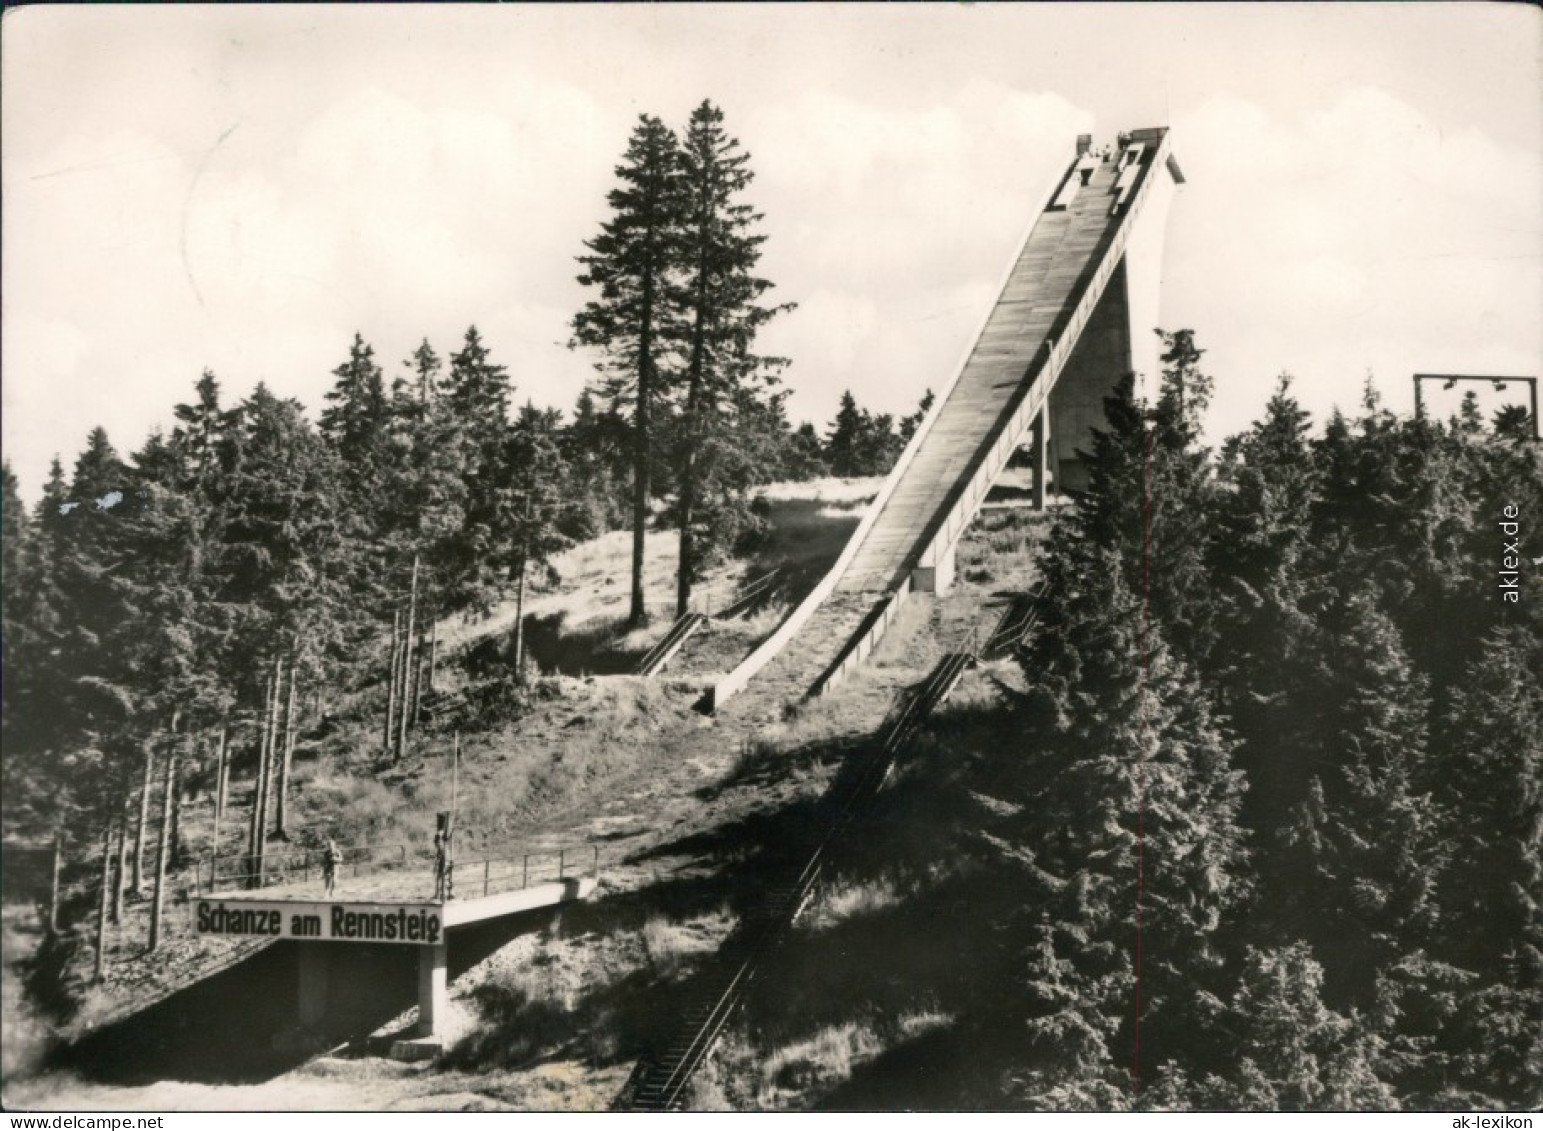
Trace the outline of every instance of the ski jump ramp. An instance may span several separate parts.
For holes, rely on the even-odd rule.
[[[1184,182],[1166,127],[1121,133],[1116,144],[1096,151],[1089,136],[1078,137],[1075,156],[1052,187],[1012,260],[996,300],[960,366],[937,398],[832,569],[774,633],[711,690],[711,707],[716,710],[799,638],[800,671],[819,673],[805,692],[818,695],[867,657],[909,592],[940,592],[952,585],[957,543],[1015,450],[1030,440],[1034,447],[1034,499],[1042,507],[1048,479],[1061,491],[1081,489],[1087,479],[1076,451],[1088,448],[1092,429],[1103,422],[1103,400],[1130,371],[1155,373],[1157,366],[1157,302],[1166,215],[1176,188]],[[810,654],[829,654],[810,669]]]

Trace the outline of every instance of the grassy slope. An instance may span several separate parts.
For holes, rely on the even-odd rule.
[[[603,847],[603,885],[594,900],[488,952],[454,980],[461,1038],[435,1070],[390,1065],[369,1057],[323,1057],[273,1081],[291,1090],[222,1087],[220,1100],[196,1087],[152,1102],[60,1074],[6,1088],[23,1102],[123,1106],[503,1106],[557,1108],[602,1106],[614,1093],[695,966],[728,934],[788,822],[803,821],[849,746],[881,720],[896,689],[922,677],[939,651],[973,624],[992,620],[980,603],[1027,584],[1027,538],[1021,511],[986,514],[960,552],[961,585],[949,598],[912,603],[870,665],[846,686],[766,730],[746,721],[703,719],[690,706],[706,674],[727,666],[776,624],[771,611],[710,642],[694,641],[665,680],[555,676],[544,679],[519,718],[494,706],[463,734],[462,857],[497,848],[599,842]],[[315,839],[330,829],[345,840],[393,837],[421,851],[448,790],[447,730],[428,727],[401,766],[384,765],[378,753],[378,688],[366,688],[336,704],[333,728],[303,744],[296,785],[297,839]],[[740,1075],[737,1085],[706,1081],[703,1099],[749,1107],[814,1102],[858,1066],[943,1025],[947,1017],[920,991],[892,1004],[884,1018],[844,1016],[837,993],[826,1026],[784,1025],[757,1039],[749,1020],[717,1061],[716,1077]],[[558,591],[538,597],[529,610],[561,628],[535,645],[546,669],[639,654],[667,627],[663,619],[637,634],[624,634],[626,539],[613,535],[569,552]],[[861,513],[835,485],[824,485],[822,498],[781,491],[773,505],[777,531],[757,560],[721,570],[706,585],[724,592],[782,557],[792,564],[778,604],[786,608],[815,581]],[[110,953],[109,983],[88,995],[82,1019],[142,1004],[154,983],[193,976],[209,948],[179,935],[154,963],[136,959],[143,912],[135,907]],[[832,892],[800,932],[814,938],[894,911],[920,889],[914,875],[857,876],[849,890]],[[446,626],[447,684],[465,680],[456,658],[482,656],[513,621],[506,611],[479,625]],[[669,538],[652,537],[652,608],[670,607]],[[208,847],[208,812],[196,799],[184,815],[192,849]],[[405,1014],[382,1031],[411,1022]]]

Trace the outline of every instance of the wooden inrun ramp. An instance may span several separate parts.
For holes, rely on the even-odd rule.
[[[1101,322],[1107,314],[1099,305],[1107,290],[1119,305],[1118,318],[1127,318],[1128,272],[1110,291],[1152,187],[1167,173],[1175,184],[1183,180],[1170,152],[1166,128],[1127,134],[1118,152],[1105,159],[1083,152],[1068,166],[1015,256],[998,296],[966,358],[920,426],[832,570],[767,641],[712,689],[714,709],[739,691],[790,642],[832,594],[866,595],[873,606],[887,594],[898,598],[911,589],[938,590],[949,585],[955,545],[1012,454],[1050,403],[1050,396],[1097,308]],[[889,621],[887,616],[865,618],[858,638],[820,640],[827,655],[815,694],[836,682],[868,653]]]
[[[1128,214],[1111,215],[1112,192],[1117,176],[1113,162],[1094,165],[1090,183],[1065,209],[1043,213],[1031,233],[958,378],[900,479],[837,585],[839,591],[887,591],[905,583],[950,510],[1004,434],[1014,410],[1033,386],[1051,383],[1057,374],[1044,372],[1050,344],[1065,327]]]

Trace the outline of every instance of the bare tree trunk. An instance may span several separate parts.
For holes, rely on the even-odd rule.
[[[63,842],[62,832],[56,832],[53,842],[50,893],[48,908],[47,930],[50,935],[57,935],[59,927],[60,884],[62,864]]]
[[[400,654],[400,611],[395,611],[393,615],[389,669],[389,685],[385,733],[383,748],[388,754],[393,749],[396,730],[396,721],[398,690],[398,674]]]
[[[127,876],[128,862],[128,829],[130,796],[125,796],[117,818],[116,864],[112,880],[110,915],[112,923],[118,924],[121,920]]]
[[[426,690],[432,690],[431,676],[432,652],[428,644],[434,624],[432,613],[427,616],[430,625],[426,629],[420,624],[417,634],[413,690],[411,705],[411,724],[415,730],[420,722],[422,702]]]
[[[416,730],[421,682],[422,654],[422,636],[418,625],[414,624],[410,629],[413,645],[413,657],[404,697],[404,708],[406,715],[406,729],[410,733]]]
[[[144,849],[147,830],[154,755],[153,741],[147,739],[144,744],[144,763],[138,820],[136,828],[133,864],[133,877],[132,886],[136,894],[142,894],[144,889]]]
[[[650,409],[654,391],[652,387],[653,347],[652,314],[655,299],[652,274],[644,279],[643,322],[639,332],[637,401],[634,423],[631,601],[627,625],[634,629],[647,621],[643,580],[645,561],[645,544],[650,495],[651,438],[650,433]]]
[[[276,807],[276,829],[281,838],[288,840],[287,821],[287,796],[295,737],[296,717],[296,665],[291,659],[288,691],[284,711],[282,733],[282,751],[279,761]]]
[[[524,607],[527,558],[522,552],[517,578],[516,591],[515,665],[515,675],[517,683],[523,685],[525,681],[525,672]]]
[[[696,481],[697,472],[695,465],[697,451],[696,434],[698,430],[700,373],[700,330],[693,344],[692,370],[686,415],[687,431],[678,505],[679,545],[677,580],[677,619],[686,615],[690,608],[696,551],[694,534]]]
[[[172,796],[170,820],[169,853],[170,866],[174,870],[181,867],[184,859],[184,848],[182,836],[182,827],[183,792],[179,783]],[[192,767],[193,761],[190,750],[182,763]],[[190,736],[186,742],[190,747],[193,741]]]
[[[254,773],[254,781],[251,811],[249,818],[247,853],[249,857],[248,869],[255,867],[259,840],[261,800],[263,789],[263,777],[267,754],[268,734],[268,720],[272,691],[271,675],[265,675],[264,696],[259,720],[259,746]]]
[[[109,893],[111,849],[111,820],[104,821],[102,836],[102,862],[95,958],[94,960],[93,981],[101,981],[105,964],[106,932],[109,910]]]
[[[419,570],[419,556],[415,553],[412,569],[409,606],[406,620],[407,626],[407,634],[404,640],[403,673],[403,687],[404,699],[398,723],[397,747],[395,753],[395,760],[400,761],[406,750],[407,720],[407,704],[406,700],[407,684],[406,676],[410,672],[413,654],[412,641],[412,633],[416,624],[417,610],[417,597]]]
[[[405,612],[401,621],[401,641],[397,646],[397,730],[393,730],[390,739],[393,751],[397,750],[397,738],[407,720],[407,639],[412,633],[412,625],[407,624],[407,616]]]
[[[152,907],[148,949],[153,952],[159,947],[163,923],[165,888],[170,848],[178,768],[177,747],[173,744],[168,753],[165,790]]]
[[[223,817],[228,795],[228,762],[227,758],[228,742],[228,724],[222,724],[218,740],[216,770],[214,809],[216,830]],[[218,846],[216,834],[216,851]]]
[[[275,656],[271,680],[273,689],[268,715],[265,721],[266,735],[260,778],[261,785],[258,808],[257,862],[256,866],[258,886],[262,885],[270,809],[270,795],[272,790],[274,761],[278,750],[279,738],[278,728],[284,673],[282,656]]]
[[[437,618],[431,618],[430,624],[427,689],[431,694],[434,690],[437,662]]]
[[[525,621],[524,606],[531,537],[532,503],[532,491],[526,490],[523,503],[523,524],[516,592],[515,673],[517,683],[523,686],[525,682]]]

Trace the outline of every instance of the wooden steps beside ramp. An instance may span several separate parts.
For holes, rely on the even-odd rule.
[[[980,651],[981,660],[992,660],[1010,655],[1026,638],[1038,622],[1037,601],[1039,594],[1038,589],[1033,593],[1019,595],[1011,600]]]
[[[676,620],[663,638],[646,653],[636,668],[636,675],[651,676],[662,670],[679,651],[690,637],[710,623],[708,617],[698,612],[689,612]]]
[[[657,674],[678,654],[688,640],[702,629],[710,626],[714,620],[725,620],[745,616],[756,610],[772,592],[774,584],[782,571],[778,568],[774,568],[742,587],[730,596],[726,605],[716,612],[689,611],[677,619],[663,638],[646,653],[635,670],[635,674],[647,677]]]
[[[771,886],[684,997],[669,1035],[657,1050],[640,1061],[611,1108],[629,1111],[666,1111],[679,1108],[692,1075],[704,1062],[756,978],[761,959],[796,919],[814,894],[843,834],[884,785],[895,766],[896,757],[931,711],[948,696],[977,657],[969,650],[946,653],[921,685],[903,694],[897,711],[872,744],[855,754],[821,802],[831,818],[809,834],[798,855],[806,861],[800,871]]]

